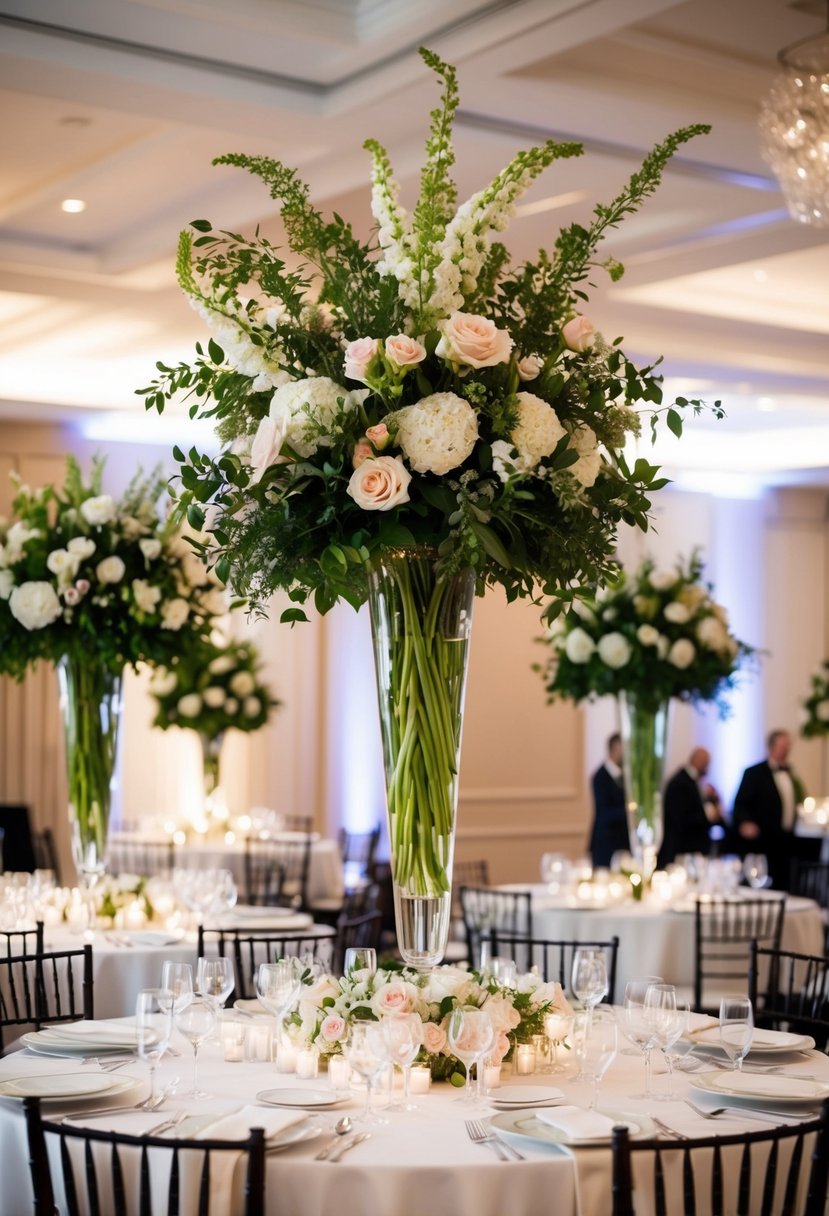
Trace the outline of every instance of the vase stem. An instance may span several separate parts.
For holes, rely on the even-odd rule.
[[[629,691],[619,693],[625,787],[631,852],[642,865],[644,881],[648,880],[653,872],[663,833],[662,814],[662,784],[666,750],[668,717],[670,700],[656,702]]]

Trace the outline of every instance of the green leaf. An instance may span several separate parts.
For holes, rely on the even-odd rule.
[[[280,622],[293,624],[299,622],[308,623],[308,617],[302,609],[298,608],[287,608],[281,613]]]
[[[196,230],[202,232],[208,232],[212,231],[212,225],[209,220],[200,219],[198,220],[191,221],[190,226]]]
[[[319,558],[319,564],[326,577],[335,580],[341,579],[347,572],[347,559],[342,550],[337,545],[328,545]]]
[[[494,531],[486,525],[477,521],[471,521],[471,528],[488,555],[506,569],[512,569],[512,563],[505,547]]]
[[[205,512],[195,504],[191,504],[187,510],[187,519],[189,524],[197,531],[201,531],[203,527],[205,519]]]
[[[388,547],[410,547],[416,545],[416,539],[410,529],[392,519],[383,519],[379,529],[379,536],[381,544]]]
[[[218,365],[224,362],[224,350],[211,338],[208,344],[208,350],[209,356],[213,363]]]
[[[681,437],[683,428],[683,421],[681,416],[677,410],[672,408],[667,411],[666,421],[669,429],[677,438]]]

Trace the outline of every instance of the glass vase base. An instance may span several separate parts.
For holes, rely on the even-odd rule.
[[[419,971],[427,971],[441,962],[446,948],[450,921],[451,905],[451,896],[448,892],[440,896],[411,896],[395,889],[394,898],[398,945],[401,956],[409,966]]]

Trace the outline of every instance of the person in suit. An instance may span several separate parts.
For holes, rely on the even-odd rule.
[[[773,887],[783,890],[787,888],[791,858],[801,853],[794,832],[799,808],[805,793],[802,783],[789,765],[792,742],[790,732],[775,728],[767,738],[767,760],[746,768],[735,798],[732,819],[741,854],[758,853],[766,855]]]
[[[722,826],[724,822],[719,797],[713,786],[704,782],[710,766],[711,756],[707,749],[698,746],[691,753],[687,764],[673,775],[666,785],[663,798],[664,837],[659,851],[657,864],[660,870],[684,853],[699,853],[707,856],[711,849],[710,829],[714,824]]]
[[[620,734],[615,733],[607,740],[607,758],[592,776],[592,785],[594,808],[594,818],[590,838],[589,849],[594,867],[608,867],[614,852],[630,850],[622,767],[622,743]]]

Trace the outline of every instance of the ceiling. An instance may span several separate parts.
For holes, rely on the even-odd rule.
[[[177,231],[195,217],[238,232],[260,223],[278,239],[279,224],[264,188],[243,172],[210,166],[212,157],[231,150],[268,154],[300,168],[318,205],[341,212],[364,234],[369,224],[366,137],[373,134],[388,147],[407,200],[413,199],[435,87],[415,51],[423,43],[458,65],[462,101],[456,129],[457,175],[462,196],[483,186],[517,149],[552,135],[581,140],[586,156],[554,166],[535,184],[507,237],[517,258],[550,244],[561,225],[588,218],[594,203],[611,199],[656,140],[683,124],[709,121],[713,132],[684,146],[655,197],[607,241],[607,251],[625,262],[626,274],[615,286],[598,281],[588,311],[609,338],[624,334],[626,350],[644,360],[663,354],[667,389],[724,401],[727,421],[691,421],[681,443],[668,436],[656,454],[678,477],[714,488],[790,481],[829,484],[829,229],[808,228],[789,219],[778,185],[761,158],[755,120],[782,46],[825,29],[824,0],[417,0],[57,0],[0,0],[0,417],[71,417],[98,439],[168,438],[183,420],[161,420],[161,431],[142,415],[133,390],[151,380],[155,361],[187,358],[203,327],[175,286],[173,267]],[[66,197],[85,200],[85,211],[68,215],[59,206]]]

